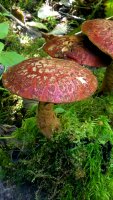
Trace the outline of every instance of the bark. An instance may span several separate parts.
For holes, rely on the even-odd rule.
[[[54,131],[58,131],[60,128],[60,122],[58,118],[56,116],[53,109],[53,104],[51,103],[47,103],[39,102],[37,113],[37,122],[42,134],[46,136],[47,138],[51,138],[51,136],[56,132]]]

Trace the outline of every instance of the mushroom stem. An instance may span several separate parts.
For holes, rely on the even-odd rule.
[[[107,67],[103,81],[102,86],[101,92],[104,93],[109,93],[113,92],[113,60],[112,63]]]
[[[54,112],[53,107],[54,104],[52,103],[39,102],[37,113],[37,122],[40,129],[43,135],[44,135],[48,138],[52,138],[51,137],[55,131],[59,130],[60,128],[60,122],[58,118],[56,116]]]

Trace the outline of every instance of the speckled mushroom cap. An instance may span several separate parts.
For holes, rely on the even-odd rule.
[[[83,23],[81,27],[83,33],[87,35],[90,41],[92,41],[93,44],[97,46],[100,50],[109,55],[113,58],[113,22],[112,20],[102,19],[96,19],[92,20],[88,20]]]
[[[95,67],[106,66],[107,64],[108,59],[104,59],[105,55],[103,57],[102,53],[100,53],[98,49],[94,49],[94,48],[90,41],[85,41],[86,37],[85,39],[83,35],[74,35],[72,36],[67,35],[63,36],[51,36],[50,39],[46,39],[47,42],[46,43],[43,48],[51,57],[56,58],[61,58],[72,59],[76,61],[78,63],[82,65],[92,66]]]
[[[64,58],[66,55],[66,51],[67,53],[68,49],[69,51],[74,42],[77,42],[78,38],[75,36],[74,35],[72,36],[67,35],[63,36],[53,36],[53,35],[48,39],[46,39],[46,42],[44,46],[43,47],[43,48],[45,51],[46,52],[52,57],[55,58]]]
[[[52,59],[40,58],[32,58],[21,62],[21,63],[9,68],[3,75],[2,79],[4,87],[5,87],[11,91],[11,92],[16,94],[24,98],[37,100],[40,101],[45,102],[62,103],[78,101],[86,98],[92,95],[95,91],[97,87],[97,80],[90,70],[86,69],[74,62],[61,59],[55,59],[57,58]]]

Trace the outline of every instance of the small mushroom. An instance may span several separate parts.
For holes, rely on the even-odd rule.
[[[46,42],[44,46],[43,47],[43,48],[45,51],[46,52],[52,57],[55,58],[65,58],[66,56],[66,52],[69,51],[75,41],[76,43],[77,41],[78,40],[76,36],[72,35],[73,36],[64,35],[66,36],[60,36],[45,34],[43,34],[44,39],[45,37]]]
[[[99,67],[104,66],[105,68],[109,62],[109,60],[107,56],[103,53],[88,40],[87,37],[82,34],[78,35],[73,35],[57,36],[45,34],[43,34],[43,36],[46,40],[46,43],[43,47],[43,48],[51,57],[56,58],[54,57],[59,58],[72,59],[74,60],[81,65],[85,65],[93,67]]]
[[[88,37],[90,41],[102,51],[108,55],[113,59],[113,22],[112,20],[102,19],[95,19],[93,20],[88,20],[83,23],[81,28],[83,33]],[[102,87],[101,92],[105,93],[106,92],[113,92],[113,60],[108,67],[107,67],[104,79],[102,85]]]
[[[21,62],[21,63],[9,68],[6,72],[3,73],[2,81],[4,86],[12,92],[22,97],[27,99],[31,99],[39,101],[37,115],[37,119],[38,125],[42,133],[48,138],[50,138],[54,132],[60,128],[60,121],[56,116],[53,110],[53,105],[61,103],[68,103],[85,99],[90,96],[94,93],[97,87],[97,78],[93,75],[91,71],[81,66],[73,61],[69,61],[61,59],[53,58],[55,59],[39,58],[32,58]]]

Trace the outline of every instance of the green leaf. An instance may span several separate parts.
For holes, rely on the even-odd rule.
[[[5,23],[0,23],[0,39],[2,39],[6,37],[8,33],[9,26],[7,22],[3,22]]]
[[[21,55],[17,53],[12,51],[13,52],[6,52],[2,51],[0,55],[0,63],[4,65],[5,67],[12,66],[21,62],[26,59]]]
[[[42,23],[31,21],[32,22],[27,22],[27,25],[33,27],[35,27],[39,29],[43,29],[48,31],[47,27]]]
[[[111,17],[113,14],[113,1],[111,0],[107,0],[104,6],[105,6],[105,11],[106,17]]]
[[[4,48],[4,45],[1,41],[0,44],[0,54]]]
[[[55,113],[58,114],[64,113],[65,111],[62,107],[58,107],[56,108],[55,109]]]

